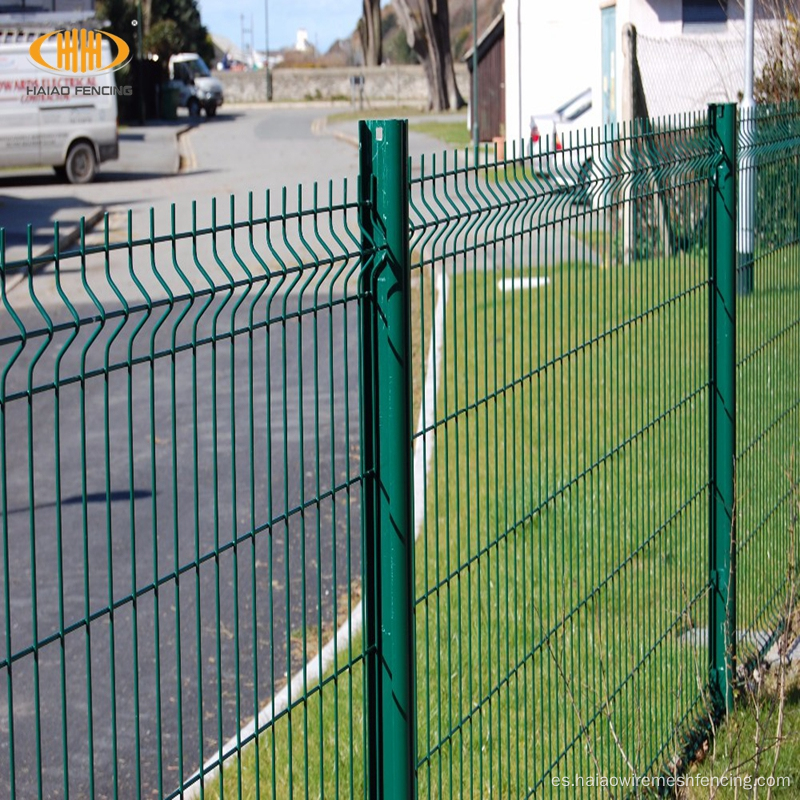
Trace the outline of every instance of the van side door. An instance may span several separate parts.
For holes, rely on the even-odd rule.
[[[26,92],[31,78],[36,78],[26,60],[24,51],[20,47],[18,52],[0,53],[0,167],[19,166],[35,166],[41,164],[40,138],[39,103],[41,98]]]

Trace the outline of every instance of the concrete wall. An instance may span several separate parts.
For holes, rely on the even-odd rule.
[[[280,68],[272,70],[273,101],[331,100],[349,100],[351,96],[350,77],[364,75],[364,98],[366,104],[373,100],[425,104],[428,99],[428,88],[422,66],[399,66],[304,69],[288,69]],[[226,103],[262,102],[266,100],[266,81],[263,69],[245,72],[214,72],[223,84]],[[456,79],[463,97],[467,99],[469,91],[469,77],[467,68],[459,63],[456,67]]]

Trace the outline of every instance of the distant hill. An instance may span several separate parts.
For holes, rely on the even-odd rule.
[[[454,56],[458,61],[472,46],[473,22],[472,18],[473,8],[472,0],[449,0],[449,6],[451,29],[451,42]],[[478,34],[479,38],[491,22],[503,9],[503,0],[478,0]]]

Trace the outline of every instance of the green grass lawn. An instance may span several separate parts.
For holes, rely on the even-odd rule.
[[[453,272],[445,325],[444,370],[438,381],[435,458],[426,480],[426,525],[416,545],[416,636],[418,789],[420,798],[524,797],[535,787],[549,796],[552,779],[599,773],[620,776],[651,774],[678,756],[682,744],[672,732],[702,715],[707,650],[686,641],[687,630],[707,624],[709,469],[708,286],[705,252],[602,268],[573,263],[513,274],[551,279],[546,288],[503,293],[489,259]],[[798,429],[796,357],[800,344],[796,249],[760,263],[755,295],[739,302],[740,628],[756,630],[774,624],[786,570],[787,472]],[[240,776],[246,797],[255,797],[258,775],[262,796],[364,796],[363,665],[345,669],[341,673],[260,736],[258,766],[253,746],[225,769],[225,795],[236,796]],[[427,288],[416,302],[412,328],[432,318],[434,299]],[[595,790],[571,789],[569,796],[596,797]],[[416,359],[424,351],[417,333]]]
[[[243,749],[241,759],[232,759],[226,763],[222,784],[217,780],[210,783],[205,792],[206,798],[256,798],[323,797],[364,797],[366,763],[365,750],[364,698],[365,694],[363,661],[358,660],[352,668],[347,667],[348,654],[342,652],[338,674],[259,736],[258,747],[251,744]],[[361,635],[352,641],[351,655],[356,657],[362,651]]]
[[[449,147],[460,149],[471,144],[471,133],[467,128],[462,114],[452,121],[418,119],[423,111],[419,107],[397,106],[391,107],[338,112],[328,116],[328,122],[332,123],[374,119],[415,118],[410,124],[410,130],[425,134],[439,140]]]
[[[462,115],[457,120],[444,122],[440,121],[432,121],[411,122],[410,130],[427,135],[437,139],[449,146],[459,150],[472,144],[471,134]]]
[[[772,786],[772,796],[778,800],[798,797],[800,786],[800,672],[796,665],[783,674],[776,664],[766,673],[760,684],[752,687],[741,700],[739,706],[704,752],[702,760],[691,768],[687,776],[695,783],[684,788],[679,796],[683,800],[702,800],[713,796],[723,800],[738,797],[767,797],[767,783],[754,794],[752,787],[758,777],[768,781],[777,777],[790,782]],[[711,793],[714,780],[721,785]],[[738,787],[731,785],[734,779],[741,781]],[[722,784],[723,777],[728,785]]]
[[[707,400],[702,370],[708,351],[703,312],[707,299],[696,263],[674,263],[599,270],[581,264],[552,268],[548,288],[505,294],[497,290],[498,273],[478,271],[456,279],[448,315],[447,367],[440,396],[436,464],[429,482],[428,528],[419,548],[417,621],[420,781],[423,796],[496,797],[522,796],[549,777],[600,772],[627,774],[626,758],[641,772],[656,755],[652,747],[697,702],[692,649],[680,644],[685,627],[704,621],[704,545],[690,533],[705,526],[707,466],[702,454],[707,428]],[[701,453],[689,461],[679,455],[694,447]],[[642,713],[641,697],[656,698]],[[662,689],[681,686],[678,697]]]
[[[377,119],[385,119],[406,118],[410,116],[416,116],[424,112],[420,106],[410,106],[398,105],[382,107],[353,110],[338,112],[328,115],[327,119],[330,123]]]
[[[598,228],[585,231],[581,230],[577,230],[573,233],[579,241],[588,245],[600,256],[608,252],[608,248],[610,244],[610,237],[606,231]]]

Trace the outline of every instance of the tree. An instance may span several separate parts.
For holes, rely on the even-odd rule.
[[[358,25],[358,32],[366,66],[379,66],[382,62],[382,32],[380,0],[363,0],[363,15]]]
[[[404,29],[400,26],[394,7],[390,5],[384,9],[382,25],[383,41],[383,54],[385,63],[398,64],[418,64],[418,58],[408,45]]]
[[[178,25],[173,19],[160,20],[152,25],[150,31],[144,38],[145,49],[148,53],[158,55],[160,63],[166,66],[170,56],[188,49],[185,42],[184,37]]]
[[[134,24],[136,20],[136,5],[125,0],[98,0],[96,7],[96,19],[108,20],[110,24],[106,29],[123,39],[128,45],[132,53],[136,54],[136,37],[138,33]]]
[[[213,59],[213,45],[209,39],[207,30],[202,24],[196,0],[146,0],[143,6],[144,50],[158,54],[161,60],[180,51],[196,52],[209,64]],[[132,24],[137,18],[136,3],[131,0],[97,0],[97,17],[110,20],[109,30],[125,39],[133,54],[137,52],[136,40],[137,28]]]
[[[776,0],[773,11],[776,24],[768,28],[762,28],[763,39],[766,52],[766,59],[760,75],[754,80],[754,93],[756,101],[760,103],[776,103],[800,100],[800,24],[796,15],[796,3],[789,0]]]
[[[213,46],[209,39],[208,32],[202,24],[200,14],[196,0],[152,0],[151,6],[152,10],[151,25],[153,31],[158,22],[168,20],[175,22],[182,37],[182,42],[179,52],[183,51],[196,52],[207,64],[213,61]]]
[[[450,39],[450,26],[447,0],[394,0],[394,4],[407,38],[408,44],[418,56],[424,68],[429,87],[429,109],[434,111],[453,110],[463,107],[464,103],[456,83]]]

